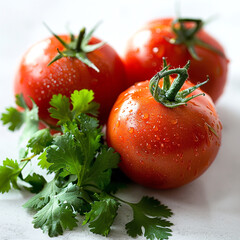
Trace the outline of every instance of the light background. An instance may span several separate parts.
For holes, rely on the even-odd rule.
[[[168,16],[174,16],[179,2],[181,15],[185,17],[199,17],[205,19],[216,17],[214,21],[207,25],[206,29],[222,43],[230,60],[228,84],[222,97],[217,104],[217,109],[223,124],[223,133],[222,146],[216,160],[207,172],[197,180],[190,184],[178,189],[163,191],[150,190],[133,184],[130,188],[119,193],[119,195],[132,201],[138,201],[142,195],[154,196],[170,207],[175,214],[170,220],[174,223],[172,240],[214,240],[219,239],[230,240],[240,240],[240,142],[239,138],[240,132],[240,50],[239,46],[240,30],[239,20],[240,10],[239,0],[201,0],[197,1],[189,0],[176,1],[168,0],[123,0],[119,1],[107,0],[90,0],[86,1],[78,0],[41,0],[36,1],[24,0],[0,0],[0,114],[6,107],[14,105],[13,88],[13,80],[16,67],[23,53],[35,42],[50,35],[41,22],[45,21],[56,33],[64,33],[68,23],[73,31],[77,33],[82,26],[90,28],[99,20],[103,21],[96,33],[97,36],[105,40],[117,50],[121,56],[127,40],[142,24],[154,18]],[[30,197],[29,193],[12,191],[8,194],[0,196],[0,240],[28,240],[33,239],[42,240],[50,238],[40,230],[34,229],[31,223],[33,214],[24,210],[21,205]],[[0,124],[0,164],[6,157],[17,158],[17,140],[20,133],[11,133]],[[125,233],[124,224],[131,219],[131,210],[124,206],[119,212],[109,239],[130,239]],[[60,239],[72,240],[79,239],[107,239],[91,233],[86,227],[80,227],[71,232],[66,232]]]

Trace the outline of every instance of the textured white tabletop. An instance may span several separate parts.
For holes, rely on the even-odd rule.
[[[132,201],[137,201],[144,195],[154,196],[167,205],[173,210],[174,216],[170,219],[174,223],[172,240],[222,240],[240,240],[240,146],[240,50],[239,46],[240,32],[240,23],[239,19],[240,5],[236,0],[202,0],[196,1],[186,0],[180,1],[181,16],[208,18],[212,16],[218,17],[205,27],[223,44],[230,60],[228,83],[223,96],[217,104],[217,109],[223,124],[223,135],[221,149],[215,161],[205,174],[192,183],[177,189],[163,191],[151,190],[134,185],[123,191],[119,192],[120,196]],[[102,20],[102,24],[97,31],[96,35],[105,40],[121,54],[128,37],[145,22],[157,17],[175,15],[176,1],[167,0],[123,0],[119,1],[95,0],[82,1],[78,0],[43,0],[39,1],[21,0],[0,0],[0,112],[14,103],[13,90],[13,78],[16,67],[21,56],[31,44],[49,35],[42,22],[47,22],[55,32],[64,32],[66,24],[70,23],[71,28],[77,33],[81,26],[92,27],[97,21]],[[0,240],[7,240],[44,240],[50,238],[40,230],[34,229],[31,222],[33,214],[20,207],[31,195],[26,192],[10,191],[10,193],[0,196]],[[17,140],[20,133],[11,133],[0,124],[0,164],[6,157],[17,158]],[[109,238],[114,240],[125,239],[131,239],[125,234],[124,223],[132,217],[128,207],[122,207],[119,212]],[[86,227],[80,227],[57,238],[68,240],[82,239],[84,240],[107,239],[91,233]]]

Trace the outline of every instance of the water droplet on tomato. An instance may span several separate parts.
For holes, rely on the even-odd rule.
[[[120,141],[124,141],[124,137],[120,135],[119,137]]]
[[[116,123],[116,127],[119,127],[120,126],[120,122],[119,119]]]
[[[154,135],[157,140],[160,140],[160,137],[158,135]]]
[[[195,152],[194,156],[197,157],[199,156],[199,153],[197,152]]]
[[[154,131],[158,131],[158,127],[154,125],[153,128]]]
[[[164,144],[162,142],[160,146],[163,148],[164,148]]]
[[[198,142],[199,140],[198,136],[196,135],[194,135],[194,142]]]
[[[178,123],[178,120],[176,118],[175,120],[171,120],[171,123],[174,125]]]
[[[134,128],[132,127],[131,126],[128,130],[129,133],[133,133],[134,132]]]
[[[146,143],[146,147],[149,149],[151,149],[152,148],[150,144],[148,143]]]
[[[144,119],[148,119],[149,115],[148,113],[144,113],[142,117]]]
[[[165,137],[164,139],[163,137],[163,142],[167,143],[170,142],[170,138],[169,137]]]
[[[177,153],[177,157],[180,159],[184,158],[183,157],[183,153]]]
[[[156,53],[160,50],[156,47],[155,47],[151,50],[155,53]]]

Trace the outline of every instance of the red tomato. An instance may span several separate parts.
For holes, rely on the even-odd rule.
[[[145,81],[136,84],[120,94],[110,114],[107,127],[107,136],[108,142],[121,156],[120,167],[126,175],[136,182],[148,187],[160,189],[164,189],[178,187],[190,182],[200,176],[211,164],[217,155],[221,141],[221,131],[222,127],[211,98],[207,95],[194,98],[184,105],[173,108],[166,107],[154,99],[149,90],[149,81]],[[194,86],[188,81],[183,84],[182,90]],[[200,89],[194,90],[194,96],[203,92]],[[193,96],[192,92],[189,96]],[[160,86],[163,86],[161,81]]]
[[[35,101],[39,108],[39,114],[40,118],[49,124],[56,124],[56,121],[50,117],[48,112],[49,102],[52,97],[52,95],[60,93],[69,97],[74,90],[87,89],[92,89],[95,94],[95,101],[100,103],[100,119],[102,123],[106,122],[109,113],[113,104],[120,92],[126,89],[125,84],[125,70],[122,62],[115,50],[107,44],[91,52],[87,53],[88,58],[100,71],[98,72],[74,57],[64,57],[60,59],[48,66],[50,62],[58,53],[57,49],[63,52],[64,46],[54,37],[50,37],[35,44],[25,53],[16,72],[14,88],[16,94],[22,93],[28,105],[31,107],[31,102],[30,97]],[[92,37],[89,43],[90,46],[100,42],[100,40],[94,37]],[[68,43],[70,42],[70,37],[66,35],[62,35],[61,38]]]
[[[177,37],[172,28],[173,18],[167,18],[165,19],[157,19],[145,25],[131,37],[127,45],[124,60],[128,77],[129,86],[137,82],[149,79],[161,69],[162,57],[166,57],[169,64],[174,67],[178,67],[184,65],[189,60],[191,60],[191,67],[189,71],[190,81],[196,84],[204,79],[208,75],[210,79],[209,83],[203,86],[202,90],[208,93],[212,98],[215,103],[223,92],[227,77],[228,64],[228,60],[225,56],[223,48],[218,41],[204,31],[200,29],[195,35],[188,39],[184,39],[189,42],[175,44],[170,42]],[[199,59],[194,58],[190,53],[187,44],[192,44]],[[196,41],[198,41],[200,40],[212,48],[214,48],[214,50],[199,45]],[[193,23],[189,22],[185,25],[189,28],[195,26]]]

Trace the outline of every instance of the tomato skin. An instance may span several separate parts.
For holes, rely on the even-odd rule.
[[[213,51],[196,45],[195,48],[196,52],[200,58],[200,60],[194,59],[190,54],[187,48],[184,44],[175,45],[170,43],[169,40],[176,37],[174,32],[172,30],[171,26],[173,19],[171,18],[164,19],[157,19],[150,22],[145,25],[130,38],[128,42],[123,60],[125,64],[126,70],[128,77],[128,86],[132,85],[136,82],[142,81],[149,79],[159,71],[162,66],[162,57],[166,57],[168,63],[174,68],[184,65],[188,60],[191,60],[191,66],[189,70],[190,81],[195,84],[205,81],[208,75],[210,79],[209,83],[202,86],[202,90],[208,93],[212,98],[214,102],[222,95],[227,78],[228,64],[229,60],[225,57],[221,56],[217,53]],[[201,40],[224,53],[224,50],[220,43],[203,30],[201,30],[197,33],[197,37]]]
[[[106,122],[109,113],[113,104],[120,92],[126,89],[126,78],[124,66],[120,58],[113,48],[112,48],[107,44],[94,51],[87,54],[88,58],[99,68],[100,72],[97,72],[93,69],[88,67],[77,58],[65,57],[48,66],[49,62],[57,55],[57,47],[61,52],[64,48],[55,37],[50,37],[35,44],[25,53],[20,63],[15,76],[14,89],[15,94],[19,94],[22,93],[29,107],[31,107],[31,101],[29,96],[34,100],[39,107],[39,114],[40,118],[49,124],[55,125],[56,121],[50,117],[48,112],[49,102],[54,94],[61,94],[70,97],[70,94],[75,90],[79,90],[84,88],[93,90],[95,94],[95,101],[100,103],[100,119],[102,123]],[[89,43],[90,44],[94,44],[101,41],[93,36]],[[65,35],[60,36],[65,42],[70,42],[69,36]]]
[[[168,108],[155,101],[149,90],[149,81],[145,81],[134,85],[121,94],[114,105],[109,117],[107,128],[107,136],[108,142],[121,156],[120,167],[124,173],[134,181],[140,184],[151,188],[164,189],[179,187],[192,181],[201,175],[211,164],[215,158],[219,149],[221,141],[221,131],[222,127],[212,101],[208,95],[195,98],[190,101],[185,105],[174,108]],[[182,89],[192,86],[191,82],[186,82]],[[217,136],[210,130],[209,125],[213,128],[218,136]],[[202,92],[201,90],[195,90],[193,94],[198,94]]]

